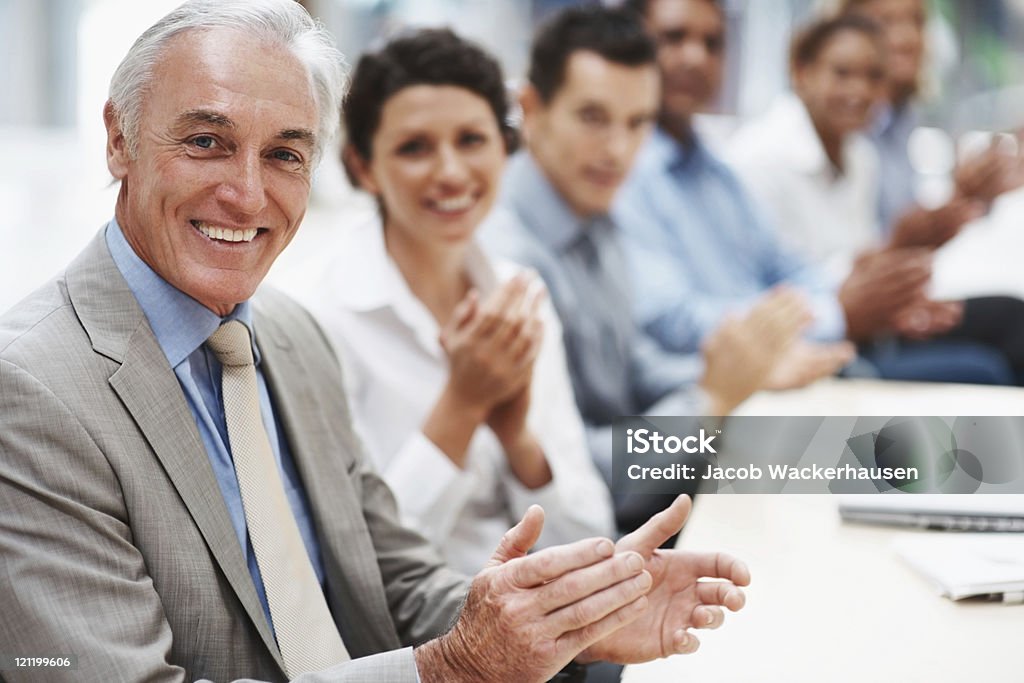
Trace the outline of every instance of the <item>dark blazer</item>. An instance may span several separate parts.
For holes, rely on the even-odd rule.
[[[0,652],[18,655],[78,655],[78,670],[29,669],[0,672],[7,680],[183,681],[204,678],[220,681],[249,677],[270,681],[285,680],[282,661],[262,609],[197,428],[182,391],[146,319],[114,263],[101,233],[62,275],[0,317]],[[254,300],[254,329],[273,402],[307,493],[323,557],[328,601],[352,658],[381,655],[335,667],[315,681],[416,681],[412,646],[442,633],[454,619],[466,591],[465,578],[447,570],[425,540],[400,525],[391,493],[367,462],[352,430],[336,358],[310,315],[279,294],[262,291]]]

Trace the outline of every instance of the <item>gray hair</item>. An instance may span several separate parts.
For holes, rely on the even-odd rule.
[[[124,138],[129,156],[136,157],[142,104],[151,84],[154,70],[171,38],[184,31],[229,28],[242,30],[252,35],[254,41],[275,43],[291,51],[307,68],[319,114],[316,155],[318,160],[326,144],[333,139],[339,128],[341,102],[345,86],[346,72],[344,58],[334,45],[329,33],[295,0],[189,0],[168,14],[144,32],[134,43],[114,73],[109,87],[109,98]]]

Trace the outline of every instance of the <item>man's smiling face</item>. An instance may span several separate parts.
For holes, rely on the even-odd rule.
[[[308,200],[315,149],[318,112],[306,67],[285,48],[258,44],[248,35],[229,29],[192,30],[171,38],[155,69],[142,105],[136,155],[130,155],[112,110],[104,112],[108,131],[108,168],[122,184],[115,215],[133,249],[161,277],[218,314],[226,315],[239,303],[250,298],[280,252],[292,239],[303,217]]]

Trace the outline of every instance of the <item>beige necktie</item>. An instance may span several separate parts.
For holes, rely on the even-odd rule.
[[[230,321],[221,325],[206,342],[223,365],[222,395],[230,444],[249,534],[260,571],[278,644],[290,679],[307,672],[322,670],[350,658],[333,620],[286,496],[260,411],[257,379],[248,328],[239,321]]]

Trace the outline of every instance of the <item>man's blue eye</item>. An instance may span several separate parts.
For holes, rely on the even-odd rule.
[[[215,143],[215,139],[210,136],[198,136],[193,139],[193,144],[203,149],[209,149],[213,147]]]
[[[300,160],[297,156],[291,152],[283,150],[279,150],[274,152],[274,157],[282,161],[286,161],[290,162]]]

